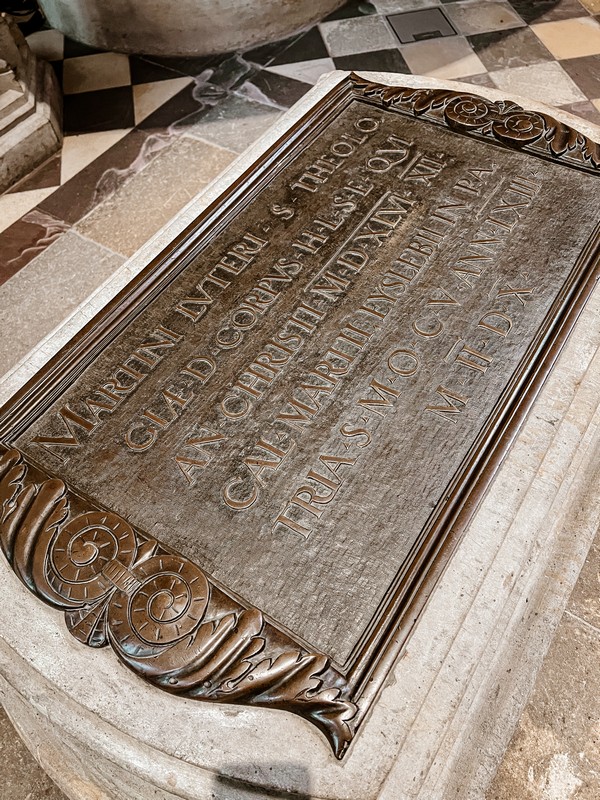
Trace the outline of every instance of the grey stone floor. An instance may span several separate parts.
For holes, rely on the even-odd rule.
[[[9,719],[0,706],[0,800],[67,800],[65,796],[50,779],[36,762],[16,733]]]
[[[535,686],[498,771],[488,791],[486,800],[599,800],[600,791],[600,531],[585,562],[536,681]]]

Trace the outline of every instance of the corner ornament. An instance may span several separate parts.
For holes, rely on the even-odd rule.
[[[163,690],[197,700],[251,705],[291,711],[311,721],[326,735],[338,759],[343,756],[355,734],[351,723],[358,709],[346,696],[347,684],[325,655],[307,652],[267,622],[258,608],[244,607],[212,583],[197,565],[141,534],[117,514],[95,509],[72,515],[71,506],[83,501],[71,494],[63,481],[41,475],[42,481],[27,479],[37,469],[27,464],[17,449],[0,452],[0,545],[10,565],[24,585],[47,604],[64,612],[68,629],[77,640],[91,647],[111,646],[125,666]]]
[[[600,170],[600,145],[564,123],[545,113],[529,111],[511,101],[492,101],[474,94],[442,89],[423,89],[389,86],[371,82],[352,72],[350,77],[354,91],[357,95],[404,113],[424,118],[460,132],[494,140],[507,146],[531,151],[543,156],[565,161],[593,172]]]

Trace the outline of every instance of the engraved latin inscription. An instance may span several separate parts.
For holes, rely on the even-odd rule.
[[[44,467],[196,562],[206,573],[340,664],[350,663],[359,641],[368,633],[414,551],[443,510],[446,495],[522,372],[528,350],[543,338],[545,321],[556,305],[598,217],[600,204],[594,178],[520,152],[491,145],[355,100],[298,154],[289,159],[265,187],[109,345],[16,444]],[[556,214],[557,191],[570,200],[570,214]]]

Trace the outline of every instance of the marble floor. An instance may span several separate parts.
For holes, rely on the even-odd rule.
[[[351,0],[343,8],[309,30],[280,42],[241,53],[194,59],[142,57],[97,51],[68,39],[55,30],[41,29],[28,37],[32,50],[52,63],[64,92],[64,142],[62,151],[0,197],[0,375],[12,368],[37,342],[59,324],[149,238],[315,83],[320,75],[335,68],[393,71],[459,79],[548,102],[600,124],[600,0],[371,0]],[[600,674],[598,670],[600,651],[600,545],[593,548],[537,681],[536,688],[486,800],[591,800],[600,797]],[[2,800],[58,800],[62,795],[37,768],[6,721],[0,715],[0,776]]]
[[[321,74],[336,68],[410,72],[445,78],[458,78],[539,99],[600,123],[600,0],[467,0],[441,3],[434,0],[354,0],[309,30],[283,41],[248,51],[209,58],[155,58],[100,52],[66,38],[56,30],[40,30],[27,37],[34,52],[52,63],[64,90],[64,143],[61,151],[0,198],[0,309],[12,309],[12,315],[0,314],[0,374],[8,370],[229,163],[241,151],[314,84]]]

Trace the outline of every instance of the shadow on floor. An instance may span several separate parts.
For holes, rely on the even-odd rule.
[[[18,735],[4,711],[0,705],[0,794],[1,800],[67,800],[64,794],[59,790],[34,759]]]
[[[224,769],[240,774],[244,772],[248,774],[248,779],[252,781],[255,776],[273,771],[286,776],[287,785],[294,788],[294,792],[266,790],[241,781],[232,779],[224,775],[215,776],[213,797],[217,800],[266,800],[271,797],[275,800],[312,800],[310,771],[305,767],[293,762],[270,765],[244,764],[232,765]]]

